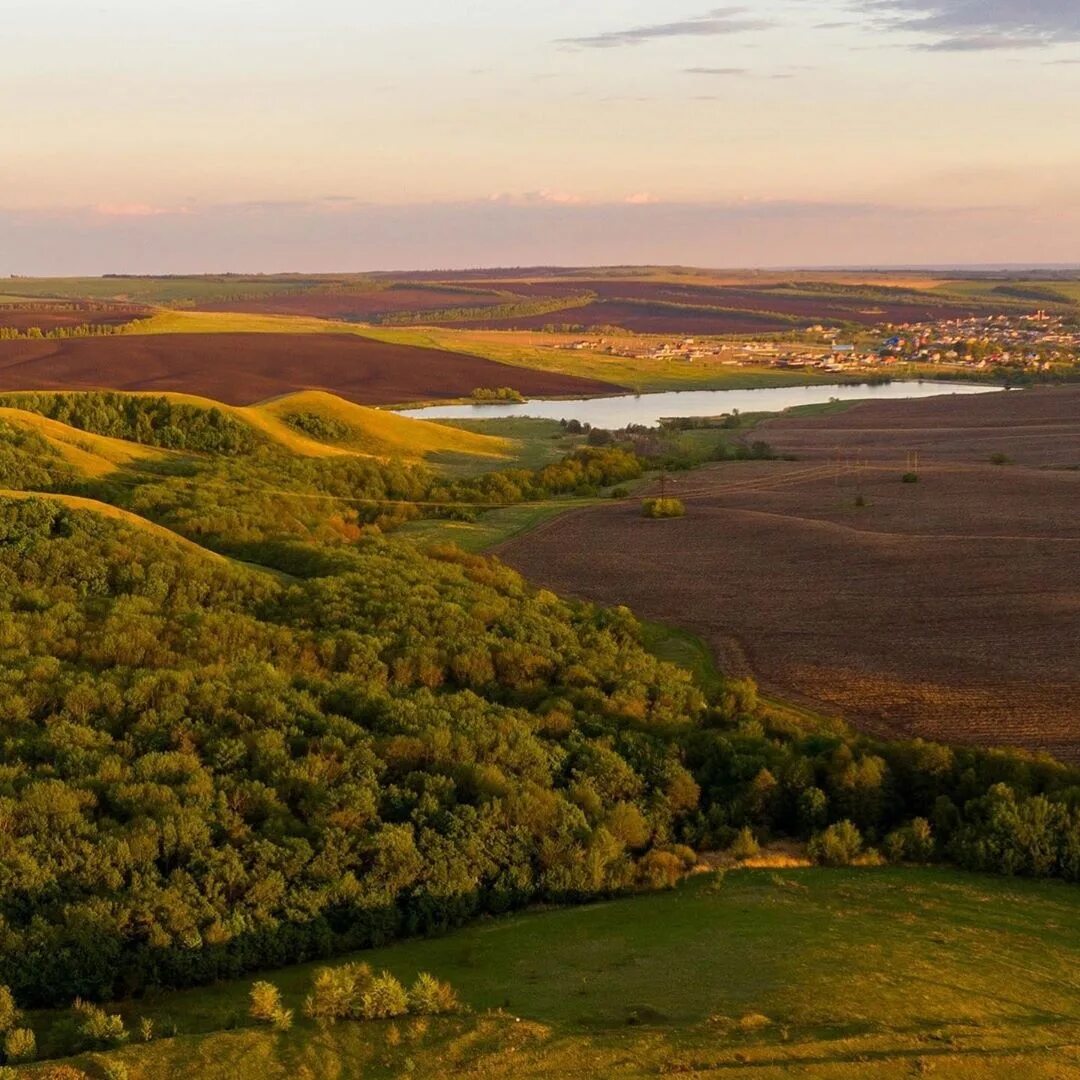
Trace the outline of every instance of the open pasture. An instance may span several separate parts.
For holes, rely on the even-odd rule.
[[[199,302],[196,306],[202,311],[285,315],[359,321],[363,321],[398,312],[420,312],[426,309],[438,310],[460,307],[478,307],[499,305],[506,302],[505,295],[482,288],[476,289],[458,286],[413,288],[404,284],[379,287],[370,286],[324,290],[308,290],[235,300]]]
[[[471,355],[379,342],[351,334],[250,334],[222,333],[144,335],[41,341],[0,341],[0,390],[62,389],[107,389],[139,391],[176,391],[206,396],[230,404],[247,404],[300,389],[323,389],[360,404],[392,404],[465,397],[475,388],[511,385],[527,396],[574,396],[612,392],[611,384],[525,368],[513,368]]]
[[[407,981],[424,969],[450,981],[476,1015],[426,1021],[342,1022],[322,1030],[301,1015],[314,964],[268,973],[297,1017],[293,1030],[279,1034],[246,1018],[249,979],[121,1004],[129,1026],[145,1015],[166,1036],[175,1023],[180,1035],[133,1043],[106,1057],[127,1066],[131,1080],[155,1080],[184,1075],[239,1078],[458,1076],[505,1080],[511,1077],[636,1078],[678,1073],[757,1080],[784,1076],[813,1080],[898,1079],[924,1075],[956,1080],[1061,1079],[1080,1070],[1076,964],[1080,956],[1075,888],[911,868],[878,870],[747,870],[699,877],[674,891],[578,908],[488,920],[436,940],[408,942],[356,956]],[[35,1017],[49,1046],[49,1013]]]
[[[752,674],[771,692],[843,716],[875,734],[1044,749],[1069,760],[1080,757],[1080,471],[1065,466],[1080,464],[1080,391],[1061,390],[862,405],[828,416],[783,418],[768,422],[754,433],[801,460],[721,464],[679,477],[668,489],[687,504],[686,518],[660,523],[642,520],[636,502],[601,506],[565,516],[511,541],[499,553],[538,584],[608,603],[626,603],[643,617],[670,622],[702,635],[730,674]],[[915,451],[920,452],[917,483],[901,482]],[[991,454],[1027,462],[1026,466],[990,463]]]

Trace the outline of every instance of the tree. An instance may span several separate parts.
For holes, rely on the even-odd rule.
[[[271,1023],[282,1010],[282,1004],[280,992],[275,985],[267,981],[260,980],[253,983],[249,996],[249,1014],[252,1019],[264,1022]]]
[[[832,825],[812,837],[808,846],[808,852],[812,860],[822,865],[838,867],[851,865],[862,849],[862,837],[859,831],[851,821],[845,820]]]
[[[8,1032],[18,1024],[20,1017],[20,1013],[16,1006],[13,995],[7,986],[0,986],[0,1034]]]
[[[372,979],[371,983],[362,995],[359,1012],[362,1019],[384,1019],[404,1015],[408,1010],[408,996],[402,984],[389,972],[383,971]]]
[[[437,1015],[454,1013],[460,1010],[460,1004],[456,993],[449,983],[441,981],[428,973],[420,973],[408,992],[408,1010],[416,1015]]]
[[[4,1051],[7,1061],[16,1063],[30,1061],[36,1056],[36,1040],[33,1031],[27,1028],[14,1027],[4,1035]]]

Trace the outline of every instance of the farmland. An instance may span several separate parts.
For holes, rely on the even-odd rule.
[[[722,463],[688,475],[670,487],[689,507],[685,519],[661,524],[642,521],[635,505],[607,505],[563,517],[506,544],[500,554],[522,572],[549,587],[609,603],[627,603],[645,617],[669,621],[701,635],[713,648],[725,672],[754,674],[768,690],[843,716],[878,734],[1024,746],[1079,758],[1080,671],[1075,658],[1080,635],[1080,393],[1064,390],[866,404],[830,414],[773,419],[754,432],[797,461]],[[918,481],[901,483],[918,452]]]
[[[574,909],[490,920],[445,937],[366,952],[358,957],[407,981],[424,969],[452,982],[475,1015],[427,1021],[344,1022],[321,1030],[299,1012],[314,969],[309,965],[268,973],[298,1017],[293,1030],[279,1035],[246,1019],[248,980],[120,1004],[129,1027],[145,1016],[165,1038],[73,1061],[83,1067],[121,1061],[133,1080],[157,1080],[185,1074],[212,1077],[421,1076],[639,1078],[677,1070],[758,1080],[782,1075],[817,1080],[873,1076],[891,1080],[929,1073],[940,1078],[1065,1077],[1079,1069],[1075,970],[1080,957],[1076,890],[926,869],[831,871],[750,869],[699,877],[673,892]],[[50,1014],[34,1017],[48,1047]]]
[[[476,387],[504,385],[509,379],[525,395],[553,396],[611,392],[611,385],[567,375],[522,369],[509,372],[504,365],[475,356],[378,342],[350,334],[145,334],[62,340],[0,341],[0,390],[97,389],[175,391],[207,396],[231,404],[247,404],[299,389],[323,389],[363,404],[382,404],[465,397]]]

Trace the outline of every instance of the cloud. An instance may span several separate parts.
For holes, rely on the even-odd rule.
[[[98,204],[93,210],[102,217],[115,218],[139,218],[190,213],[190,209],[185,207],[162,207],[141,203],[124,203],[120,204]]]
[[[535,191],[519,193],[505,192],[496,193],[490,196],[489,202],[521,207],[536,206],[571,206],[584,204],[586,200],[581,196],[575,193],[548,189],[542,189]]]
[[[715,8],[705,14],[675,21],[604,32],[594,35],[572,38],[559,39],[557,44],[582,48],[613,48],[637,45],[655,40],[680,37],[702,37],[727,35],[771,28],[774,24],[770,21],[748,16],[749,9],[741,6]]]
[[[931,34],[935,39],[932,43],[915,47],[935,51],[968,52],[1043,47],[1080,41],[1080,5],[1073,0],[855,0],[857,6],[865,12],[882,18],[883,24],[889,28]]]
[[[726,77],[745,76],[750,74],[749,69],[733,67],[692,67],[684,69],[685,74],[708,76]]]

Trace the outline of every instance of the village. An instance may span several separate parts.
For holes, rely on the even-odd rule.
[[[1073,365],[1080,361],[1080,322],[1041,311],[1034,314],[1000,314],[992,316],[944,319],[931,322],[884,326],[848,331],[818,324],[801,333],[798,340],[765,337],[736,341],[726,338],[682,338],[658,342],[655,338],[579,339],[555,347],[568,350],[601,352],[635,358],[739,366],[849,373],[874,368],[886,369],[903,364],[932,365],[981,372],[998,366],[1021,367],[1034,371],[1047,371],[1058,365]]]

